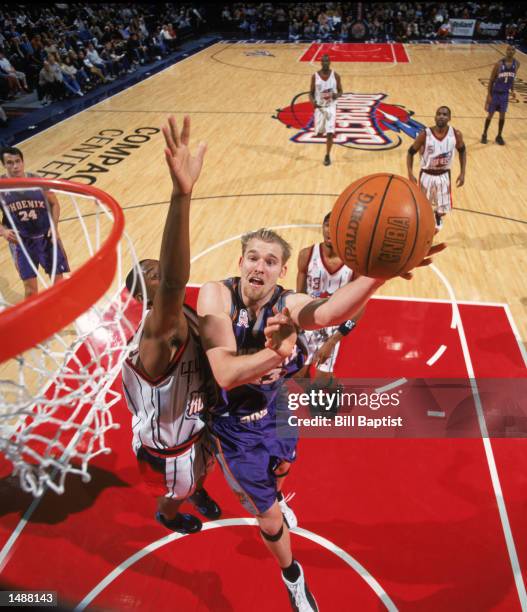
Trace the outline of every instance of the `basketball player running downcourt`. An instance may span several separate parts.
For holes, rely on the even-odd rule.
[[[305,293],[314,298],[327,298],[342,286],[352,281],[353,272],[339,257],[332,244],[329,230],[330,212],[324,218],[322,226],[323,242],[314,244],[301,250],[298,257],[297,292]],[[331,382],[341,340],[353,330],[361,313],[337,327],[324,328],[305,332],[308,349],[308,357],[304,366],[297,376],[301,378],[309,376],[309,365],[313,364],[315,368],[315,381]]]
[[[54,273],[55,282],[63,279],[63,274],[70,271],[66,255],[59,236],[58,225],[60,214],[60,205],[55,195],[48,190],[26,188],[0,193],[0,205],[3,214],[0,229],[0,235],[7,240],[15,266],[24,285],[25,298],[38,293],[37,270],[40,264],[51,278]],[[25,165],[22,151],[14,147],[7,147],[1,150],[1,159],[6,171],[0,178],[41,178],[34,174],[25,172]],[[6,212],[7,208],[20,237],[20,242]],[[22,243],[30,258],[31,263],[25,254]]]
[[[240,277],[204,284],[200,291],[198,302],[201,338],[215,378],[221,389],[221,399],[212,412],[211,428],[216,447],[216,455],[227,481],[246,509],[256,516],[264,543],[279,564],[293,610],[306,612],[319,609],[309,590],[300,564],[293,558],[289,533],[277,497],[277,478],[274,467],[291,462],[294,443],[279,437],[276,429],[277,405],[284,378],[293,375],[303,365],[304,357],[297,343],[297,329],[312,330],[339,324],[355,316],[384,281],[363,276],[339,289],[329,298],[319,299],[285,290],[276,283],[286,275],[290,246],[272,230],[261,229],[242,236],[242,253],[239,261]],[[429,256],[441,251],[445,245],[436,245],[430,249]],[[428,256],[418,265],[427,265],[431,261]],[[411,273],[405,273],[404,278],[411,278]]]
[[[321,57],[321,69],[312,76],[309,97],[315,109],[314,114],[314,129],[317,136],[326,135],[326,154],[324,160],[324,165],[329,166],[331,163],[330,153],[332,148],[335,131],[337,99],[342,95],[343,91],[340,76],[334,71],[330,69],[330,57],[326,54]]]
[[[491,73],[485,105],[485,109],[488,113],[484,126],[484,130],[481,139],[481,144],[487,144],[488,140],[487,133],[495,111],[499,111],[498,133],[496,139],[496,143],[500,145],[505,145],[502,133],[505,122],[505,117],[508,107],[509,95],[515,99],[516,95],[514,89],[515,78],[521,63],[514,59],[515,49],[512,45],[508,45],[506,51],[505,57],[495,64]]]
[[[222,512],[203,487],[204,480],[214,461],[207,437],[205,423],[199,417],[207,401],[210,372],[198,338],[196,313],[184,305],[185,291],[190,273],[189,215],[192,189],[200,174],[206,149],[205,144],[200,144],[195,157],[191,156],[188,148],[190,137],[190,119],[185,116],[182,132],[178,131],[175,119],[171,117],[163,130],[166,143],[165,156],[172,180],[173,190],[163,234],[159,261],[146,259],[141,262],[146,288],[146,296],[130,271],[126,280],[127,289],[140,301],[146,300],[149,308],[137,349],[124,363],[122,374],[124,396],[132,414],[133,446],[142,476],[158,499],[157,520],[170,530],[182,533],[193,533],[201,530],[202,522],[195,515],[179,513],[179,506],[188,498],[206,518],[217,519]]]
[[[451,169],[456,148],[459,153],[460,165],[460,173],[456,181],[456,186],[461,187],[465,182],[466,159],[466,149],[461,132],[449,125],[451,114],[450,108],[446,106],[440,106],[435,112],[435,126],[427,128],[420,133],[408,150],[407,157],[407,163],[408,179],[417,184],[417,180],[413,173],[413,158],[418,151],[420,155],[420,166],[419,185],[433,206],[436,219],[436,231],[442,227],[444,216],[452,210],[451,181]]]

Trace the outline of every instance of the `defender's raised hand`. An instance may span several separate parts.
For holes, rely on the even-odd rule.
[[[183,127],[180,133],[177,125],[175,117],[170,116],[167,125],[163,126],[162,130],[166,141],[165,155],[172,179],[173,183],[174,191],[181,194],[190,194],[200,174],[206,150],[206,143],[199,142],[196,153],[193,157],[189,149],[190,133],[190,118],[185,116],[183,122]]]

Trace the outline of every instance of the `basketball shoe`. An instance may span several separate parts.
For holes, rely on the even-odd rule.
[[[282,578],[287,588],[292,609],[295,612],[318,612],[318,607],[316,602],[307,585],[302,568],[299,563],[295,561],[300,571],[300,575],[295,582],[291,582],[282,575]]]
[[[298,521],[296,516],[293,510],[288,506],[287,502],[291,500],[294,497],[295,493],[291,493],[284,497],[284,495],[280,492],[277,493],[277,498],[281,512],[287,525],[290,530],[296,528],[298,525]]]
[[[221,510],[217,503],[212,499],[204,488],[196,490],[188,499],[202,515],[209,519],[213,520],[218,519],[221,515]]]
[[[331,164],[331,160],[329,154],[326,154],[324,158],[324,164],[325,166],[329,166]]]
[[[200,531],[202,527],[202,522],[196,517],[190,514],[178,513],[175,518],[170,520],[165,518],[165,516],[158,511],[156,514],[156,520],[169,530],[184,534],[191,534]]]
[[[496,143],[500,145],[505,145],[505,142],[502,136],[500,135],[498,135],[495,140]]]
[[[488,140],[487,135],[485,132],[481,137],[481,143],[483,144],[487,144]]]

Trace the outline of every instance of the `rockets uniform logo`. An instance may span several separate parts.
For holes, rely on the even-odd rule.
[[[348,92],[343,94],[337,101],[336,124],[334,143],[351,148],[366,150],[384,150],[396,148],[401,145],[404,135],[413,140],[425,126],[412,118],[413,112],[400,105],[388,104],[383,101],[388,97],[385,93],[369,94]],[[305,92],[295,96],[290,106],[280,109],[274,117],[289,128],[300,130],[290,139],[294,142],[306,144],[325,143],[325,136],[317,136],[314,131],[314,108],[310,101],[300,101],[301,98],[306,98],[309,94]]]
[[[248,313],[246,309],[241,309],[239,313],[237,324],[237,326],[247,328],[249,327],[249,320]]]

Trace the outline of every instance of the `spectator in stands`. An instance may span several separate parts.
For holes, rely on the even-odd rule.
[[[79,59],[82,63],[89,75],[97,78],[99,82],[104,83],[108,80],[99,68],[94,65],[85,54],[83,50],[79,50],[78,55]]]
[[[16,70],[12,65],[5,55],[4,51],[0,49],[0,69],[2,73],[8,76],[8,79],[11,85],[19,91],[29,91],[26,79],[25,73]]]
[[[50,64],[48,60],[44,60],[43,67],[40,72],[37,90],[39,99],[45,105],[57,100],[63,99],[65,95],[65,87],[62,78],[58,78],[57,74]]]
[[[81,97],[84,95],[79,81],[78,81],[76,76],[78,71],[72,64],[70,59],[67,55],[62,57],[59,64],[63,77],[63,81],[66,88],[72,93]]]

